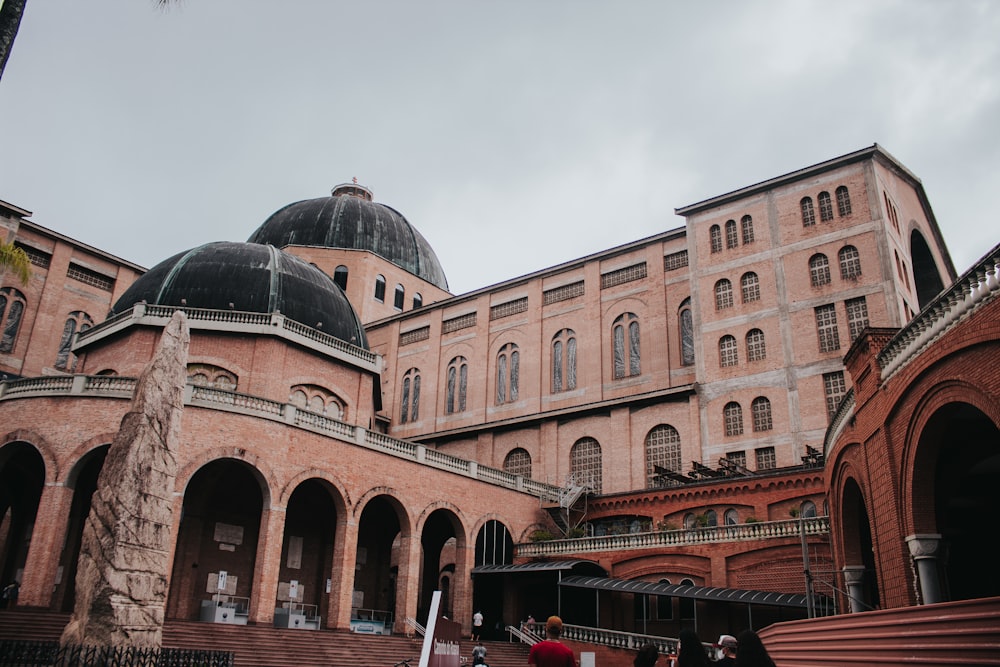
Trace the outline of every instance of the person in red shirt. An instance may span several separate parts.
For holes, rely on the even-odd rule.
[[[528,660],[529,666],[538,667],[576,667],[576,660],[571,649],[559,641],[562,631],[562,620],[557,616],[550,616],[546,622],[546,639],[533,645],[530,650]]]

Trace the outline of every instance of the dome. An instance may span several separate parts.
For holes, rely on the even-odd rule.
[[[111,315],[127,311],[140,302],[157,305],[264,313],[280,312],[290,319],[328,334],[356,346],[368,349],[365,333],[347,297],[331,278],[315,267],[272,246],[251,243],[213,242],[175,255],[155,266],[133,283],[111,309]]]
[[[291,245],[313,246],[370,251],[379,256],[443,290],[448,291],[447,280],[436,254],[423,236],[398,212],[390,207],[373,201],[371,191],[358,184],[342,184],[333,189],[330,197],[305,200],[290,204],[272,214],[247,240],[252,243],[269,244],[281,248]]]

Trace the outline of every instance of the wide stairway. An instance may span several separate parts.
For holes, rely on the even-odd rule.
[[[422,638],[418,637],[367,635],[338,630],[313,631],[254,626],[241,626],[185,621],[168,621],[164,627],[163,642],[164,647],[228,651],[234,652],[236,667],[392,667],[404,659],[412,659],[411,667],[418,667]],[[56,641],[69,618],[68,614],[18,609],[0,611],[0,640],[19,640]],[[488,641],[483,644],[488,649],[487,661],[491,667],[524,667],[527,663],[528,647],[522,644]],[[460,645],[460,655],[468,661],[474,644],[465,638]]]

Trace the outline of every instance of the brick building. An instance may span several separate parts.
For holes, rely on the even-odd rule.
[[[808,594],[802,558],[829,574],[825,597],[845,586],[834,565],[823,462],[828,425],[852,385],[843,356],[867,327],[900,329],[956,277],[921,182],[878,145],[676,210],[685,226],[463,295],[452,296],[433,251],[406,220],[355,183],[338,186],[330,197],[291,204],[275,213],[243,243],[184,252],[147,271],[34,225],[25,210],[5,204],[5,226],[36,264],[30,286],[3,285],[1,368],[13,378],[0,393],[0,468],[6,514],[0,530],[0,575],[22,580],[22,604],[69,609],[79,528],[109,442],[169,311],[188,310],[192,337],[174,526],[175,547],[167,616],[197,619],[206,600],[225,594],[248,622],[268,623],[298,609],[330,628],[390,619],[397,630],[426,609],[431,591],[441,588],[449,614],[467,623],[475,607],[505,623],[559,609],[569,621],[669,633],[700,618],[707,633],[734,622],[706,593],[628,593],[625,603],[584,610],[603,594],[585,575],[663,584]],[[261,292],[230,278],[244,267],[270,266]],[[333,316],[302,304],[332,303],[340,293],[352,314]],[[805,612],[799,608],[762,610],[760,618],[776,619]],[[264,243],[277,247],[267,260],[251,260]],[[277,268],[294,263],[299,289]],[[565,573],[579,585],[558,586]]]

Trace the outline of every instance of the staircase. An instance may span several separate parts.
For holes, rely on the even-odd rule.
[[[227,651],[234,653],[236,667],[295,667],[312,666],[335,667],[391,667],[402,660],[412,658],[411,667],[417,667],[422,645],[422,638],[357,634],[342,630],[301,630],[256,626],[240,626],[189,621],[167,621],[163,634],[163,645],[167,647]],[[57,641],[69,618],[68,614],[18,609],[0,611],[0,640]],[[490,667],[523,667],[527,662],[528,646],[505,642],[484,642]],[[460,644],[460,654],[467,659],[475,643],[464,639]]]

